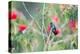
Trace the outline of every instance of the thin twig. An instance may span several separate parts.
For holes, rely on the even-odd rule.
[[[24,1],[22,4],[26,11],[34,21],[35,21],[39,28],[41,29],[41,28],[37,21],[34,20],[35,18],[31,15],[27,9],[27,8],[24,3]]]
[[[41,33],[41,32],[36,29],[32,27],[31,29],[36,33],[41,35],[42,34],[45,36],[47,36],[43,33]]]
[[[52,30],[52,27],[49,34],[49,36],[47,36],[47,40],[45,44],[45,50],[48,50],[48,47],[49,43]]]
[[[42,33],[43,33],[45,32],[43,32],[44,28],[44,15],[42,18]],[[42,14],[43,16],[44,10],[45,5],[44,7],[45,2],[43,5]],[[42,34],[43,38],[44,40],[44,35]]]
[[[70,41],[72,37],[76,37],[77,35],[77,33],[73,34],[74,35],[70,34],[72,35],[68,35],[63,39],[52,43],[55,44],[62,43],[60,42],[66,43]]]

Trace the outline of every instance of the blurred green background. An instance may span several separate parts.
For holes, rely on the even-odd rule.
[[[16,20],[17,21],[11,21],[10,24],[11,22],[11,26],[10,30],[11,28],[10,34],[11,32],[11,40],[12,48],[11,52],[29,52],[44,51],[49,51],[58,50],[77,49],[78,47],[78,30],[77,25],[78,27],[77,23],[78,25],[78,9],[77,5],[62,4],[58,4],[44,3],[27,2],[25,2],[13,1],[11,5],[12,9],[11,7],[11,11],[15,11],[18,12],[18,16]],[[49,32],[51,33],[47,32],[47,28],[49,23],[52,22],[52,16],[57,16],[59,19],[60,20],[58,24],[57,25],[59,29],[60,27],[61,31],[61,35],[57,36],[55,35],[51,32]],[[20,24],[23,24],[28,26],[28,28],[25,32],[19,33],[18,29],[18,25]],[[70,20],[74,20],[76,24],[76,29],[75,27],[74,31],[70,29],[68,25]]]

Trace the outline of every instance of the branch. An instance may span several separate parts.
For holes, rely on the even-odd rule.
[[[22,4],[26,11],[34,21],[35,21],[39,28],[41,29],[41,28],[37,21],[34,20],[35,19],[29,12],[27,8],[24,3],[24,1]]]
[[[72,37],[76,37],[77,35],[77,33],[73,34],[74,35],[70,34],[72,35],[68,35],[62,40],[58,40],[60,41],[53,42],[53,44],[57,44],[62,42],[65,43],[69,42],[70,41]]]

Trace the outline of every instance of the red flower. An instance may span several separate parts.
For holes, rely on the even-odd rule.
[[[9,19],[14,20],[16,20],[17,16],[17,13],[15,11],[11,11],[10,13],[9,11]]]
[[[54,23],[59,23],[59,18],[57,16],[53,16],[52,19]]]
[[[75,31],[76,27],[76,21],[74,20],[69,20],[69,26],[72,31]]]
[[[18,27],[20,32],[23,32],[26,28],[27,30],[27,26],[23,24],[20,24],[19,27]]]

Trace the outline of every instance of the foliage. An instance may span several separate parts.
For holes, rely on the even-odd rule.
[[[12,2],[12,8],[11,12],[14,11],[18,14],[17,15],[16,20],[10,19],[11,26],[10,30],[11,28],[10,34],[11,32],[11,39],[12,47],[12,51],[10,52],[28,52],[43,51],[47,51],[60,50],[73,49],[77,49],[78,47],[78,38],[77,23],[76,25],[76,29],[75,31],[71,30],[70,29],[69,25],[68,24],[69,20],[75,19],[73,20],[76,22],[77,22],[78,16],[77,11],[78,13],[77,6],[75,5],[59,4],[55,4],[41,3],[34,3],[28,2],[30,3],[24,2],[25,3],[21,2]],[[47,29],[50,22],[53,22],[56,27],[57,30],[59,28],[61,30],[59,35],[55,35],[50,29],[50,31],[49,33]],[[19,32],[19,28],[18,26],[22,24],[27,26],[27,29],[20,31]],[[53,16],[57,16],[59,20],[59,22],[54,23],[52,17]]]

